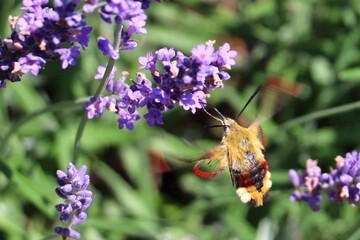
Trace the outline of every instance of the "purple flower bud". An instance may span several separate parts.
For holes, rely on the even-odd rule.
[[[60,188],[61,192],[65,194],[66,195],[70,194],[71,193],[73,189],[71,185],[72,184],[67,184],[61,187]]]
[[[130,51],[131,50],[135,49],[137,46],[137,42],[134,40],[130,40],[126,41],[123,41],[121,45],[120,50]]]
[[[75,46],[69,49],[63,48],[55,50],[55,52],[59,54],[60,55],[60,59],[62,62],[62,68],[65,69],[70,65],[70,66],[74,66],[76,63],[76,62],[75,58],[79,56],[80,54],[79,50],[77,50],[81,47],[77,46]]]
[[[295,170],[291,169],[290,169],[288,173],[288,176],[290,180],[294,187],[298,187],[300,184],[300,178],[298,174]]]
[[[340,177],[340,181],[344,184],[348,184],[352,182],[353,178],[353,177],[347,174],[342,174]]]
[[[119,53],[113,49],[112,45],[110,44],[108,40],[103,37],[99,37],[98,40],[98,47],[101,52],[106,56],[110,56],[112,59],[117,60],[119,57]]]
[[[92,28],[90,27],[83,27],[76,37],[76,39],[79,43],[81,46],[83,50],[88,46],[89,40],[89,35],[92,30]]]
[[[330,188],[334,185],[334,181],[332,175],[328,173],[323,173],[321,177],[321,181],[323,186],[323,188]]]
[[[60,215],[59,219],[61,220],[59,221],[65,222],[69,220],[70,216],[70,214],[66,212],[61,212]]]
[[[235,65],[235,60],[233,59],[237,56],[237,52],[232,50],[230,50],[230,45],[227,43],[226,42],[223,46],[219,47],[219,49],[217,57],[217,63],[221,66],[223,66],[229,69],[233,65]]]
[[[139,62],[142,66],[138,69],[143,69],[150,70],[152,73],[155,69],[155,65],[156,59],[150,51],[145,57],[139,57]]]
[[[30,71],[34,76],[38,75],[39,70],[45,65],[46,61],[42,58],[34,55],[35,54],[30,53],[25,56],[26,57],[21,57],[19,60],[19,62],[21,66],[21,71],[23,74],[28,72]]]
[[[313,177],[317,177],[321,175],[321,170],[317,165],[317,161],[315,160],[308,159],[306,163],[306,170],[308,175]]]
[[[77,225],[85,221],[87,216],[85,212],[90,205],[92,201],[92,192],[86,189],[89,183],[89,177],[86,173],[87,167],[84,165],[78,169],[71,163],[67,164],[67,169],[66,173],[60,170],[57,171],[58,181],[63,182],[69,183],[61,186],[55,189],[59,196],[66,199],[66,204],[59,204],[55,206],[56,210],[60,213],[59,219],[67,225],[64,227],[56,227],[54,232],[64,237],[79,238],[80,234],[76,231],[70,228],[72,226]]]
[[[70,228],[64,228],[63,231],[62,235],[72,238],[76,239],[80,238],[80,233]]]
[[[67,166],[67,178],[72,181],[77,175],[77,170],[73,164],[71,163],[70,162]]]
[[[66,199],[67,197],[61,190],[60,188],[56,188],[55,191],[58,196],[62,198]]]
[[[60,179],[61,181],[67,177],[66,173],[60,170],[57,170],[56,174],[59,181]]]
[[[125,23],[128,27],[127,31],[130,36],[134,33],[138,34],[139,33],[145,33],[147,32],[144,26],[145,26],[147,17],[142,8],[142,3],[132,0],[125,0],[121,1],[115,0],[108,0],[106,4],[100,8],[100,14],[104,21],[108,23],[112,23],[114,17],[115,22],[122,25]]]
[[[87,216],[88,215],[84,212],[80,212],[80,213],[74,216],[73,217],[72,221],[72,225],[78,225],[82,223],[86,220]]]
[[[148,113],[144,115],[144,118],[146,118],[149,125],[150,126],[154,126],[156,124],[160,125],[163,124],[162,117],[162,115],[160,111],[156,109],[152,108],[151,110],[150,108]]]
[[[60,212],[67,206],[64,204],[59,204],[55,206],[56,210]]]
[[[146,9],[150,7],[150,0],[136,0],[142,3],[142,9]],[[160,2],[160,0],[156,0],[154,1]]]
[[[61,227],[56,227],[54,230],[56,234],[61,235],[63,234],[63,228]]]
[[[320,209],[319,202],[320,202],[322,198],[320,194],[316,194],[314,195],[309,195],[309,196],[306,200],[306,201],[310,207],[313,211],[318,211]]]
[[[192,57],[196,63],[208,65],[214,60],[213,52],[214,54],[214,48],[212,44],[211,45],[207,45],[201,44],[191,50],[192,56]]]
[[[162,48],[155,52],[157,59],[161,61],[164,66],[170,65],[170,60],[175,57],[175,53],[174,49],[170,48],[171,49],[166,48]]]
[[[88,190],[82,190],[78,192],[77,195],[83,198],[88,198],[92,197],[92,192]]]
[[[90,97],[90,102],[84,103],[84,108],[88,111],[87,115],[89,119],[91,119],[97,116],[102,116],[102,115],[104,112],[106,107],[111,103],[111,99],[107,98],[107,97],[96,99],[92,97]]]
[[[87,0],[83,7],[83,11],[86,13],[90,13],[94,11],[95,8],[97,3],[98,3],[98,0]]]
[[[140,119],[140,117],[136,111],[133,113],[126,112],[125,110],[121,109],[119,109],[118,114],[119,118],[118,119],[118,125],[119,129],[121,129],[125,127],[129,130],[132,130],[134,126],[133,124],[136,120]]]

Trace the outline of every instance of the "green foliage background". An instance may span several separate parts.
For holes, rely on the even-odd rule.
[[[227,41],[239,52],[238,63],[231,71],[232,79],[225,83],[224,89],[213,92],[208,107],[215,106],[227,116],[235,116],[254,89],[269,76],[275,75],[289,82],[297,82],[303,85],[301,96],[291,101],[283,110],[262,125],[267,138],[265,155],[271,169],[273,184],[268,201],[261,208],[250,208],[241,203],[235,193],[228,172],[211,179],[200,179],[192,174],[192,165],[180,159],[195,160],[207,149],[219,143],[222,133],[221,129],[207,129],[203,126],[214,122],[200,110],[195,115],[178,108],[165,114],[164,126],[150,127],[143,121],[138,122],[133,131],[118,130],[115,116],[107,114],[88,123],[81,144],[80,165],[86,164],[91,176],[94,201],[88,211],[88,220],[76,229],[80,231],[83,239],[322,239],[360,239],[359,207],[330,204],[325,195],[319,212],[314,213],[304,204],[291,203],[288,198],[292,188],[287,178],[289,168],[303,169],[307,158],[317,159],[324,172],[334,165],[334,157],[359,148],[360,34],[360,1],[342,1],[324,0],[308,1],[286,0],[282,1],[218,0],[211,1],[191,0],[154,2],[148,12],[147,35],[138,37],[139,48],[130,52],[122,52],[117,68],[129,71],[132,77],[138,70],[138,57],[162,47],[172,47],[188,54],[191,48],[210,39],[217,40],[218,46]],[[55,171],[64,168],[72,157],[75,134],[82,115],[81,101],[94,93],[98,83],[93,79],[97,66],[108,61],[96,50],[96,37],[100,35],[112,38],[113,27],[100,21],[97,16],[89,16],[88,21],[94,28],[90,46],[82,55],[76,66],[63,71],[58,63],[49,63],[39,76],[25,75],[20,83],[8,84],[7,88],[0,91],[2,106],[0,110],[0,133],[2,137],[11,134],[9,140],[0,142],[0,239],[60,239],[52,235],[54,226],[59,223],[54,205],[61,202],[54,192],[56,186]],[[19,1],[0,1],[1,38],[9,35],[7,15],[20,15]],[[154,172],[154,159],[166,159],[171,171],[160,173]],[[27,116],[47,106],[52,109],[19,125]],[[247,112],[253,120],[257,105],[252,103]],[[58,109],[58,104],[69,101]]]

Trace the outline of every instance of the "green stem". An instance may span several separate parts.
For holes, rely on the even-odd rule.
[[[13,123],[5,134],[2,139],[2,143],[0,147],[0,153],[4,153],[5,151],[6,146],[9,141],[10,137],[19,130],[21,126],[22,126],[31,120],[45,113],[58,111],[71,108],[79,108],[88,100],[86,99],[81,99],[74,102],[74,101],[61,102],[59,103],[49,105],[32,113],[28,115],[27,115],[14,124]]]
[[[360,108],[360,101],[359,101],[339,106],[319,111],[302,116],[291,120],[284,123],[283,126],[286,128],[290,128],[296,125],[306,122],[334,115],[339,114],[350,111]]]
[[[85,112],[81,120],[78,128],[77,131],[74,143],[74,149],[72,161],[72,162],[75,166],[77,163],[80,151],[80,144],[83,133],[86,125],[88,121],[87,112]],[[106,69],[103,77],[94,96],[95,100],[96,98],[97,100],[104,90],[105,89],[108,78],[109,77],[115,63],[114,59],[110,58],[106,67]],[[121,38],[122,26],[118,24],[117,24],[115,29],[113,45],[115,51],[119,51],[120,44],[121,42]]]

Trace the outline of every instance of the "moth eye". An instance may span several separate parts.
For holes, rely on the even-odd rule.
[[[223,127],[224,131],[228,131],[230,128],[230,126],[228,125],[223,125]]]

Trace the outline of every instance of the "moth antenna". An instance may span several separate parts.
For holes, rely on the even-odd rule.
[[[224,125],[205,125],[205,128],[211,128],[224,127]]]
[[[205,112],[207,114],[214,119],[220,122],[224,125],[224,121],[219,118],[216,117],[211,114],[204,108],[203,109]],[[215,108],[214,108],[216,112],[220,114],[221,117],[223,117],[219,111]]]
[[[256,89],[247,101],[246,103],[240,112],[237,116],[236,118],[237,120],[249,104],[261,89],[262,87],[262,85],[261,85],[256,88]]]

